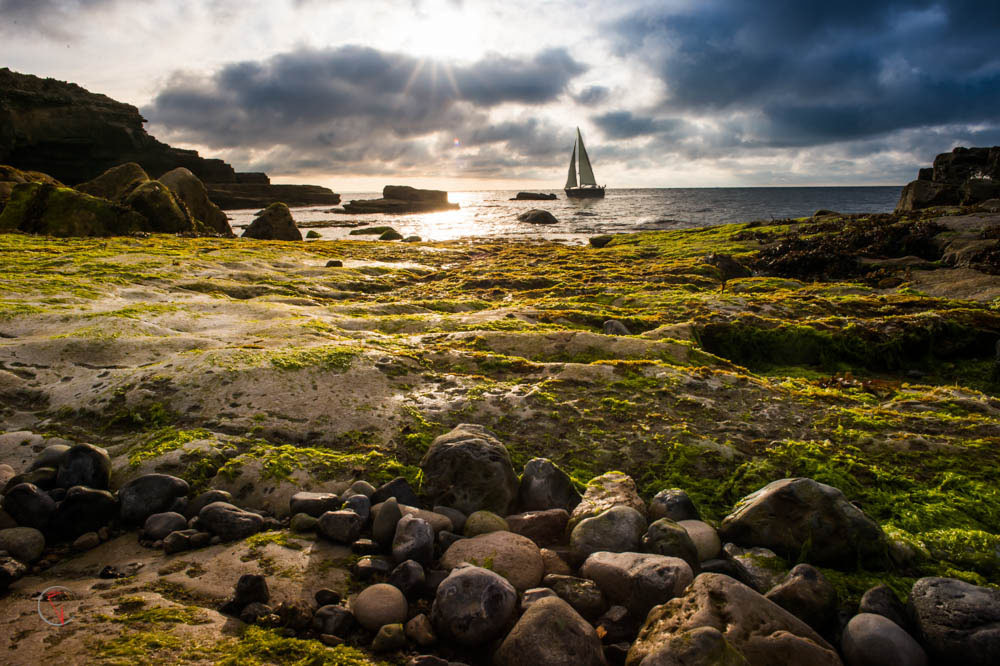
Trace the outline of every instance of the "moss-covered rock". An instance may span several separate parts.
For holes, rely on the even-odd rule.
[[[270,205],[260,213],[246,229],[242,235],[245,238],[253,238],[263,240],[275,240],[298,241],[303,240],[301,232],[297,227],[287,205],[283,203],[277,202]]]
[[[129,162],[111,168],[92,180],[77,185],[75,189],[90,195],[116,201],[122,201],[136,188],[150,180],[148,175],[137,163]]]
[[[138,185],[123,199],[123,203],[145,217],[149,223],[149,230],[157,232],[170,233],[197,231],[197,227],[186,207],[179,203],[170,190],[164,185],[157,181],[148,181]]]
[[[0,216],[0,231],[17,231],[61,237],[78,236],[100,236],[123,235],[147,229],[149,223],[145,217],[123,206],[67,188],[38,183],[24,183],[15,186],[7,205]]]
[[[162,175],[158,180],[162,183],[186,206],[193,217],[203,223],[212,230],[226,236],[233,236],[233,232],[226,215],[220,208],[209,199],[207,191],[202,181],[189,170],[183,167],[179,167]]]

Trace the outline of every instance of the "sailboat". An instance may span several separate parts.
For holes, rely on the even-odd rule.
[[[577,135],[570,161],[567,181],[564,189],[568,198],[603,198],[605,194],[605,186],[598,186],[582,138],[579,128],[577,128]],[[579,151],[579,185],[577,178],[577,155]]]

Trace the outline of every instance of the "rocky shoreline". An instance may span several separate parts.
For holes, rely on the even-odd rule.
[[[87,239],[2,233],[4,296],[0,303],[0,446],[3,504],[4,648],[22,655],[216,663],[234,660],[458,663],[674,663],[699,659],[725,663],[773,663],[791,653],[826,663],[878,664],[888,644],[901,663],[991,662],[996,643],[987,629],[997,608],[1000,444],[996,250],[997,214],[982,206],[843,217],[827,210],[808,218],[604,237],[589,247],[506,241],[431,243],[268,241],[162,234]],[[37,594],[53,584],[71,589],[75,626],[57,636],[37,618]],[[499,613],[477,625],[447,604],[463,591],[490,590]]]

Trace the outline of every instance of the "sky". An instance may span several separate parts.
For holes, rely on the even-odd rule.
[[[833,4],[792,0],[574,0],[505,0],[499,3],[464,0],[144,0],[0,0],[0,64],[16,71],[71,81],[139,108],[157,139],[229,161],[238,171],[267,171],[275,182],[324,184],[340,192],[376,191],[388,183],[453,190],[562,188],[577,126],[582,130],[598,181],[611,187],[702,187],[814,185],[899,185],[915,178],[918,169],[957,145],[1000,145],[1000,3],[995,0],[841,0]]]

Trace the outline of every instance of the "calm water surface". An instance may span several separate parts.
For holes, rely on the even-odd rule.
[[[609,189],[603,200],[568,200],[561,190],[555,192],[559,198],[551,201],[510,201],[517,191],[450,192],[449,199],[461,206],[460,210],[410,215],[346,215],[329,206],[292,208],[293,217],[304,229],[313,228],[325,239],[347,238],[351,228],[347,226],[322,226],[326,224],[344,225],[361,223],[392,226],[405,236],[416,235],[428,241],[491,237],[523,238],[542,237],[570,242],[583,242],[587,237],[598,234],[630,232],[651,229],[673,229],[733,222],[807,216],[823,208],[845,213],[893,211],[902,188],[891,187],[828,187]],[[517,215],[533,208],[548,210],[560,221],[554,225],[534,225],[517,222]],[[228,211],[234,228],[250,224],[257,210]],[[344,193],[341,201],[380,198],[380,193]],[[374,236],[352,236],[372,240]]]

